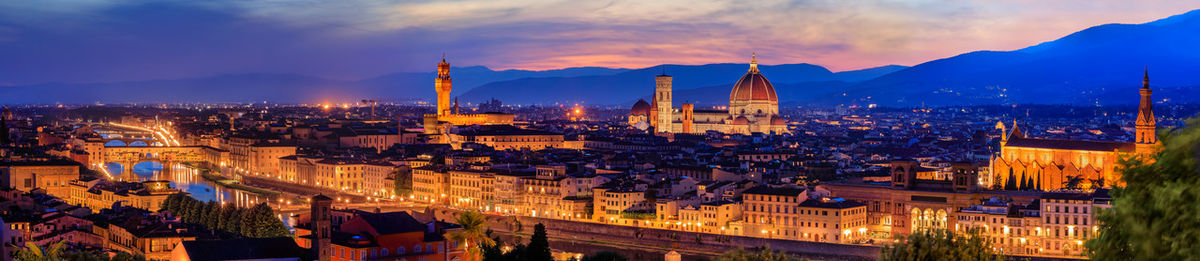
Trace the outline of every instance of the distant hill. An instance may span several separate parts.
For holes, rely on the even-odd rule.
[[[489,83],[462,94],[459,98],[466,101],[482,101],[493,97],[509,103],[526,104],[584,103],[605,105],[630,103],[654,93],[654,76],[665,73],[673,77],[673,88],[678,94],[674,100],[690,99],[704,103],[724,100],[723,104],[728,104],[728,94],[732,86],[748,69],[748,64],[710,64],[706,65],[663,65],[647,68],[631,70],[611,75],[599,76],[529,78]],[[873,78],[904,68],[903,66],[891,66],[839,73],[834,73],[823,67],[810,64],[786,64],[782,65],[760,65],[760,70],[776,86],[811,82],[856,81]],[[826,89],[818,93],[805,93],[796,96],[780,94],[781,99],[792,100],[824,94]],[[690,89],[704,89],[694,91]]]
[[[1187,91],[1200,84],[1200,79],[1195,73],[1200,65],[1200,19],[1200,10],[1138,25],[1110,24],[1092,27],[1055,40],[1013,51],[978,51],[924,63],[854,85],[844,95],[831,94],[825,103],[873,103],[892,106],[933,105],[997,104],[1012,103],[1072,104],[1117,104],[1137,102],[1137,90],[1141,85],[1143,68],[1149,66],[1152,86]],[[1170,97],[1179,102],[1197,102],[1196,94],[1191,97]],[[1121,95],[1109,96],[1112,92]]]
[[[54,83],[14,86],[0,86],[0,103],[11,104],[42,103],[69,103],[73,104],[143,102],[254,102],[265,101],[287,103],[353,102],[363,98],[392,99],[399,100],[411,98],[431,100],[436,96],[432,89],[435,72],[421,73],[395,73],[354,81],[343,81],[291,74],[235,74],[193,78],[97,83]],[[454,87],[452,95],[463,94],[461,102],[480,102],[494,97],[510,104],[550,104],[556,101],[595,104],[621,103],[652,92],[654,76],[666,71],[676,76],[674,83],[675,89],[682,89],[718,85],[730,86],[745,72],[747,64],[712,64],[691,66],[663,65],[639,69],[620,69],[584,67],[542,71],[512,70],[495,71],[481,66],[451,68]],[[804,64],[762,66],[775,82],[795,82],[846,79],[858,79],[886,74],[890,68],[833,73],[820,66]],[[473,91],[481,86],[487,86],[479,91]]]

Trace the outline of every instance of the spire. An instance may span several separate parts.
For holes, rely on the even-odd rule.
[[[444,51],[442,57],[442,62],[445,63],[445,58],[446,56]]]
[[[1148,70],[1148,66],[1146,66],[1144,72],[1143,85],[1143,89],[1149,89],[1149,83]]]
[[[752,59],[750,63],[750,70],[748,70],[752,73],[757,73],[758,71],[756,57],[756,53],[752,52]]]
[[[1019,125],[1017,123],[1015,119],[1013,121],[1012,130],[1008,136],[1009,141],[1010,140],[1016,138],[1024,138],[1024,136],[1023,132],[1019,129]]]

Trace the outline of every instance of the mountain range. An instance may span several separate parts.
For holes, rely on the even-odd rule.
[[[818,65],[804,64],[760,65],[761,72],[775,85],[781,103],[803,105],[839,105],[928,106],[1026,103],[1092,105],[1136,103],[1144,69],[1148,69],[1157,100],[1184,103],[1200,103],[1200,77],[1193,77],[1200,66],[1200,9],[1144,24],[1110,24],[1095,26],[1054,40],[1012,51],[978,51],[926,62],[910,67],[892,65],[854,71],[834,72]],[[235,74],[193,78],[99,83],[51,83],[0,87],[0,104],[49,103],[192,102],[253,102],[268,101],[286,103],[349,102],[365,98],[384,100],[432,99],[434,74],[432,62],[428,72],[405,72],[349,81],[291,74]],[[674,77],[675,101],[705,105],[725,105],[732,84],[748,70],[748,64],[663,65],[634,69],[583,67],[541,71],[515,70],[493,70],[482,66],[454,67],[451,71],[455,89],[452,94],[466,104],[495,98],[510,104],[553,104],[628,105],[639,99],[648,99],[654,88],[654,76],[666,73]]]

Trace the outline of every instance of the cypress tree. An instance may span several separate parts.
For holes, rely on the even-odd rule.
[[[553,261],[553,259],[549,245],[547,236],[544,225],[539,223],[534,226],[534,231],[526,250],[528,260],[541,261]]]
[[[230,205],[230,214],[227,218],[225,223],[224,230],[234,234],[241,234],[243,210],[239,208]]]
[[[221,208],[218,203],[214,201],[210,201],[205,205],[203,224],[206,228],[216,230],[214,229],[218,229],[217,224],[220,217],[221,212]]]
[[[283,222],[275,217],[274,211],[265,203],[261,203],[249,209],[249,222],[244,225],[252,226],[244,236],[258,238],[291,236]]]
[[[1009,169],[1009,174],[1007,179],[1005,183],[1004,190],[1016,190],[1016,182],[1015,180],[1016,178],[1012,170],[1013,169]]]

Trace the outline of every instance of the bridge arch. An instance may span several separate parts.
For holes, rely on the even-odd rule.
[[[122,147],[127,146],[129,145],[125,142],[121,140],[110,140],[104,144],[104,146],[109,147]]]
[[[129,142],[127,146],[136,147],[141,147],[148,146],[150,145],[146,142],[141,140],[134,140],[136,141]]]

